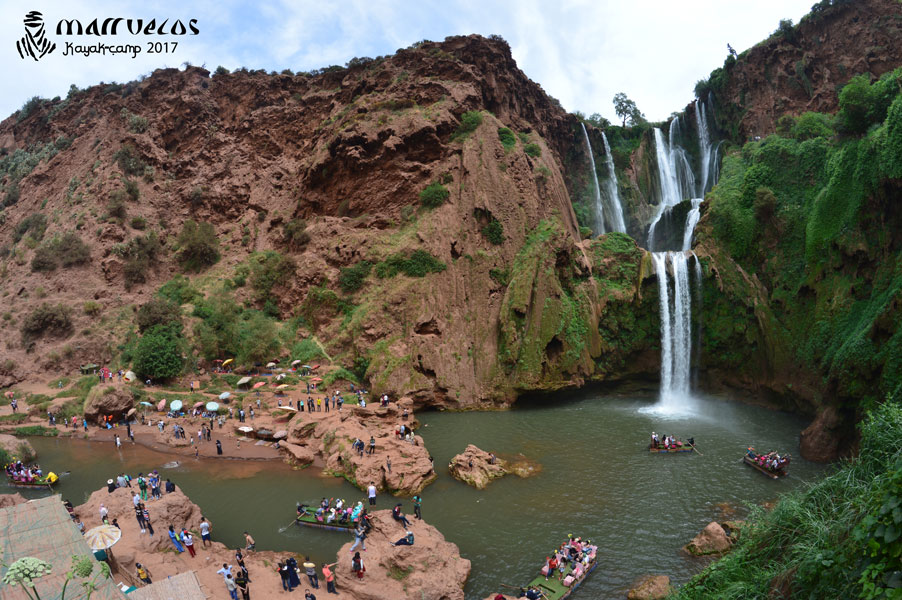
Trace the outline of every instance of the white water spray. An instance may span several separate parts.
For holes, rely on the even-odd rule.
[[[595,223],[595,234],[598,235],[605,233],[604,222],[604,214],[603,205],[599,183],[594,163],[594,158],[588,134],[584,124],[581,122],[589,163],[590,172],[591,172],[594,184],[594,198],[593,211]]]
[[[687,219],[684,231],[682,245],[682,250],[687,251],[691,249],[692,238],[694,233],[694,230],[700,218],[700,208],[703,200],[700,198],[691,199],[692,208],[687,215]]]
[[[604,146],[608,175],[605,186],[609,205],[608,213],[610,214],[611,226],[614,231],[626,233],[626,229],[621,202],[619,196],[618,186],[616,177],[616,173],[610,146],[603,131],[602,136]]]
[[[665,211],[675,206],[685,199],[695,196],[695,177],[685,151],[678,143],[680,135],[679,118],[674,118],[671,122],[669,133],[669,139],[665,139],[659,127],[654,129],[658,175],[661,191],[661,199],[655,216],[650,225],[647,244],[649,250],[655,250],[655,229]]]

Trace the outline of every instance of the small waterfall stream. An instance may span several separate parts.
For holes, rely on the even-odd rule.
[[[606,135],[602,131],[602,137],[605,151],[606,163],[608,174],[605,185],[611,219],[611,227],[613,231],[617,231],[622,233],[626,233],[626,228],[621,201],[620,200],[615,168],[612,153]]]

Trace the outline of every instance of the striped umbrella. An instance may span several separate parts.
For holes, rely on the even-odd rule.
[[[121,530],[113,525],[101,525],[88,530],[83,536],[93,551],[108,549],[118,542],[121,537]]]

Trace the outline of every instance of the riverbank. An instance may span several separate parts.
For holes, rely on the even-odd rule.
[[[76,507],[75,512],[88,529],[100,524],[100,504],[108,510],[110,519],[117,519],[122,531],[122,538],[111,550],[121,571],[129,575],[134,573],[136,562],[145,565],[155,580],[194,569],[205,592],[212,598],[226,597],[226,590],[222,575],[216,572],[225,564],[232,565],[233,576],[237,571],[235,549],[216,541],[218,524],[212,521],[212,543],[205,549],[199,527],[203,513],[179,488],[157,500],[147,500],[146,505],[156,534],[142,533],[134,514],[132,496],[138,486],[133,482],[133,488],[120,488],[110,493],[106,488],[94,492],[86,502]],[[414,520],[410,527],[416,538],[412,547],[394,547],[390,544],[404,536],[405,529],[392,519],[390,510],[373,511],[373,528],[366,540],[367,551],[362,553],[367,571],[361,580],[351,570],[350,541],[342,546],[333,562],[338,597],[350,600],[369,600],[373,598],[392,598],[418,600],[423,597],[464,600],[463,588],[470,570],[470,561],[461,558],[457,545],[446,541],[440,532],[426,522]],[[251,580],[251,593],[263,598],[285,593],[276,569],[278,563],[293,555],[300,564],[308,554],[321,554],[308,546],[290,552],[254,551],[245,553],[245,561]],[[170,524],[177,530],[185,527],[194,534],[194,546],[197,556],[192,557],[188,552],[178,552],[167,534]],[[321,565],[316,564],[321,588],[316,594],[325,594]],[[306,577],[302,577],[301,589],[312,587]],[[347,532],[329,532],[349,539]],[[259,505],[252,510],[267,510],[267,506]]]

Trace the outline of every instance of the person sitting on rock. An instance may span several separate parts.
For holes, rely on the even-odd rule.
[[[394,520],[398,521],[406,528],[408,528],[410,524],[406,517],[402,514],[401,510],[402,504],[398,502],[392,510],[392,516]]]
[[[405,537],[395,542],[390,543],[393,547],[402,545],[413,546],[414,544],[414,536],[412,532],[408,530]]]

